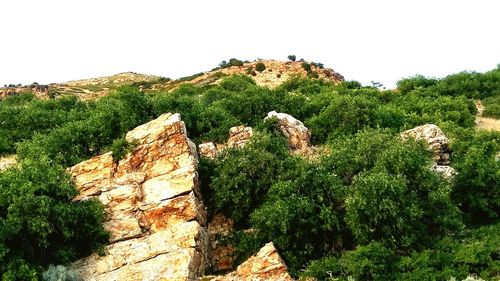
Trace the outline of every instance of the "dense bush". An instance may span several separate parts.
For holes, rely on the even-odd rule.
[[[78,193],[69,180],[63,168],[55,164],[50,160],[42,156],[35,160],[28,159],[23,161],[20,168],[16,168],[0,174],[0,271],[8,276],[13,273],[12,278],[3,280],[15,280],[26,274],[31,275],[34,270],[38,271],[41,266],[47,266],[51,263],[58,263],[63,264],[91,253],[107,242],[108,235],[104,230],[101,224],[104,220],[104,212],[101,204],[92,200],[80,202],[72,202],[72,198]]]
[[[257,63],[255,66],[255,70],[259,72],[261,72],[265,70],[266,68],[265,64],[261,62]]]
[[[500,133],[496,132],[477,132],[470,130],[460,130],[461,138],[455,141],[452,146],[454,150],[454,160],[453,165],[457,170],[458,174],[455,181],[455,186],[453,192],[453,197],[455,201],[462,210],[466,216],[466,221],[475,224],[482,224],[486,222],[493,222],[498,221],[500,209],[500,191],[499,187],[500,179],[500,162],[497,158],[500,150]]]

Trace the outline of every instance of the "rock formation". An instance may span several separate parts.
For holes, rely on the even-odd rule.
[[[411,137],[417,140],[423,140],[427,143],[429,148],[433,153],[433,159],[436,163],[430,168],[434,171],[440,174],[445,178],[452,179],[457,172],[450,166],[450,161],[451,151],[449,148],[449,139],[447,138],[439,127],[433,124],[426,124],[404,132],[400,134],[403,139],[407,139]]]
[[[457,173],[455,169],[450,166],[444,165],[438,165],[436,164],[431,167],[432,170],[441,175],[445,178],[450,180],[454,178],[454,177]]]
[[[16,165],[17,163],[17,158],[15,155],[12,155],[8,156],[0,157],[0,172],[1,172],[7,169]]]
[[[434,159],[438,165],[450,165],[450,159],[451,151],[449,148],[449,140],[444,134],[439,127],[433,124],[426,124],[404,132],[400,135],[405,139],[412,137],[418,140],[423,140],[427,142],[429,149],[433,151]]]
[[[242,125],[230,128],[229,134],[229,138],[227,142],[227,146],[232,148],[236,147],[240,147],[244,146],[247,142],[249,142],[253,134],[253,131],[251,127],[246,127]]]
[[[203,143],[198,146],[199,152],[202,157],[206,157],[212,159],[216,157],[218,153],[222,151],[226,148],[237,148],[242,147],[249,142],[253,134],[253,131],[251,127],[246,127],[242,125],[240,126],[231,127],[229,131],[229,136],[228,140],[226,144],[217,144],[217,145],[212,142]]]
[[[228,270],[233,267],[234,257],[233,255],[234,251],[234,246],[222,243],[220,242],[233,231],[233,221],[221,214],[216,214],[211,220],[208,224],[209,245],[211,248],[211,268],[213,272],[216,272],[224,270]]]
[[[199,150],[200,156],[208,158],[213,159],[216,157],[218,151],[214,143],[213,142],[209,142],[207,143],[203,143],[198,146]]]
[[[241,280],[264,281],[264,280],[271,281],[282,281],[293,280],[288,273],[286,265],[278,253],[272,242],[271,242],[262,247],[259,252],[237,267],[236,270],[226,275],[214,277],[209,280],[214,281],[226,281]]]
[[[305,127],[303,123],[292,116],[285,113],[278,113],[275,111],[270,111],[265,119],[276,118],[278,121],[278,126],[286,138],[288,142],[289,147],[293,150],[302,150],[310,148],[310,134],[309,129]]]
[[[167,113],[152,121],[136,128],[125,135],[128,142],[138,144],[133,151],[117,163],[113,160],[111,152],[101,155],[76,165],[68,170],[81,194],[74,200],[86,200],[95,197],[104,204],[108,218],[104,226],[111,234],[110,244],[105,248],[106,256],[100,256],[95,254],[74,263],[73,267],[84,280],[193,280],[203,274],[207,260],[207,235],[204,227],[206,214],[201,199],[198,186],[196,146],[186,137],[186,129],[178,114]]]

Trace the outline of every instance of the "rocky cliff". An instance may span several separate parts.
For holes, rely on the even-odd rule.
[[[194,144],[187,138],[185,127],[178,114],[165,114],[154,120],[135,129],[126,134],[127,141],[138,144],[133,151],[117,163],[113,159],[111,153],[107,153],[76,165],[69,170],[80,192],[79,201],[95,197],[104,204],[108,217],[105,227],[111,234],[110,245],[105,248],[106,256],[93,255],[77,262],[73,266],[80,274],[84,280],[191,280],[203,274],[205,268],[207,243],[205,226],[205,212],[198,189],[197,162],[197,153]]]
[[[106,229],[110,232],[111,238],[103,256],[96,254],[75,262],[72,266],[84,280],[195,280],[203,275],[207,266],[221,261],[212,259],[206,223],[206,212],[200,195],[197,168],[198,157],[195,145],[187,137],[185,125],[178,114],[167,113],[152,121],[138,127],[127,133],[126,138],[128,142],[135,144],[134,150],[119,161],[114,160],[111,152],[92,158],[67,169],[81,194],[75,200],[97,199],[103,203],[107,214]],[[279,276],[287,276],[286,267],[274,247],[267,245],[258,254],[236,270],[233,277],[220,277],[220,280],[247,280],[245,276],[255,276],[261,279],[276,276],[275,280],[286,280]]]

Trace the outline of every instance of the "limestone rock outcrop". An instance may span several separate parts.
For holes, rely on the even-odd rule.
[[[439,127],[433,124],[426,124],[407,131],[400,134],[403,139],[413,138],[417,140],[423,140],[427,143],[429,148],[433,153],[433,159],[435,162],[431,169],[445,178],[449,180],[453,179],[456,174],[457,173],[453,167],[449,166],[451,159],[450,160],[451,151],[449,147],[449,139],[447,138]]]
[[[310,148],[310,139],[311,135],[309,129],[305,127],[303,123],[292,116],[288,114],[284,113],[278,113],[275,111],[270,111],[265,119],[277,118],[278,122],[278,126],[286,138],[288,142],[289,147],[293,150],[304,150]]]
[[[441,175],[446,179],[450,180],[454,178],[454,177],[457,173],[455,169],[450,166],[444,165],[438,165],[434,164],[431,168],[432,170]]]
[[[200,156],[208,158],[213,159],[216,157],[218,151],[217,148],[213,142],[209,142],[207,143],[203,143],[198,146],[199,150]]]
[[[0,157],[0,172],[1,172],[7,169],[16,165],[17,163],[17,158],[15,155],[12,155],[8,156]]]
[[[263,281],[265,280],[270,281],[284,281],[293,280],[287,271],[287,267],[274,246],[274,245],[271,241],[258,251],[259,252],[251,257],[245,262],[238,266],[236,270],[223,276],[212,277],[211,281],[229,281],[240,280]]]
[[[417,140],[422,140],[426,141],[429,147],[433,152],[435,162],[439,165],[449,165],[450,163],[451,150],[449,148],[449,139],[447,138],[439,127],[433,124],[427,124],[406,131],[401,134],[402,138],[406,139],[410,137],[414,138]]]
[[[232,148],[236,147],[240,147],[244,146],[247,142],[249,142],[253,134],[253,131],[251,127],[246,127],[242,125],[230,128],[229,134],[229,138],[227,142],[227,146]]]
[[[203,143],[198,146],[200,156],[208,158],[213,159],[217,156],[217,154],[227,148],[238,148],[242,147],[249,142],[253,134],[253,129],[250,127],[246,127],[243,125],[239,126],[231,127],[229,131],[229,137],[227,143],[223,144],[215,144],[212,142]]]
[[[81,194],[74,200],[86,200],[90,198],[96,198],[104,204],[107,215],[105,227],[111,234],[110,244],[105,248],[106,256],[94,254],[76,262],[72,266],[84,280],[193,280],[203,274],[207,260],[207,235],[204,227],[206,215],[200,196],[197,171],[197,155],[195,145],[187,138],[185,124],[180,120],[180,115],[167,113],[152,121],[134,129],[125,135],[128,142],[137,144],[133,151],[117,163],[113,159],[112,154],[108,153],[98,156],[69,168],[70,173]]]

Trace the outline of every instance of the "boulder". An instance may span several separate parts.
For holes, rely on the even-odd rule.
[[[289,147],[293,150],[307,150],[310,146],[310,133],[309,129],[305,127],[303,123],[292,116],[288,114],[284,113],[278,113],[275,111],[270,111],[265,119],[276,118],[278,121],[278,126],[281,131],[286,138],[288,142]]]
[[[167,113],[150,122],[136,128],[126,134],[127,141],[136,145],[133,151],[117,162],[113,160],[111,152],[93,158],[67,169],[81,194],[74,200],[98,199],[104,204],[107,215],[105,227],[111,234],[110,244],[105,249],[105,257],[94,254],[76,262],[72,266],[84,280],[193,280],[204,272],[207,261],[208,236],[204,227],[206,214],[200,195],[197,171],[196,172],[198,158],[195,145],[187,138],[185,124],[180,120],[180,115]]]
[[[247,280],[258,281],[282,281],[293,280],[287,271],[287,267],[274,246],[272,242],[270,242],[260,249],[259,252],[251,257],[245,262],[238,266],[236,270],[226,275],[213,277],[208,280],[217,281]]]
[[[218,151],[214,143],[213,142],[209,142],[207,143],[203,143],[198,146],[200,155],[202,157],[213,159],[216,157]]]
[[[12,156],[8,156],[0,157],[0,172],[1,172],[16,165],[17,165],[17,157],[14,155],[10,155]]]
[[[247,142],[249,142],[253,134],[253,131],[251,127],[246,127],[242,125],[230,128],[229,134],[229,138],[227,142],[227,146],[230,147],[240,147],[244,146]]]
[[[439,174],[446,179],[450,180],[454,178],[454,177],[457,173],[455,169],[453,167],[444,165],[438,165],[434,164],[431,168],[431,170],[432,170]]]
[[[451,151],[449,147],[449,140],[444,134],[439,127],[433,124],[426,124],[407,131],[401,133],[401,136],[404,140],[411,137],[417,140],[424,140],[428,145],[429,149],[433,151],[433,158],[438,165],[449,165],[450,161]]]

